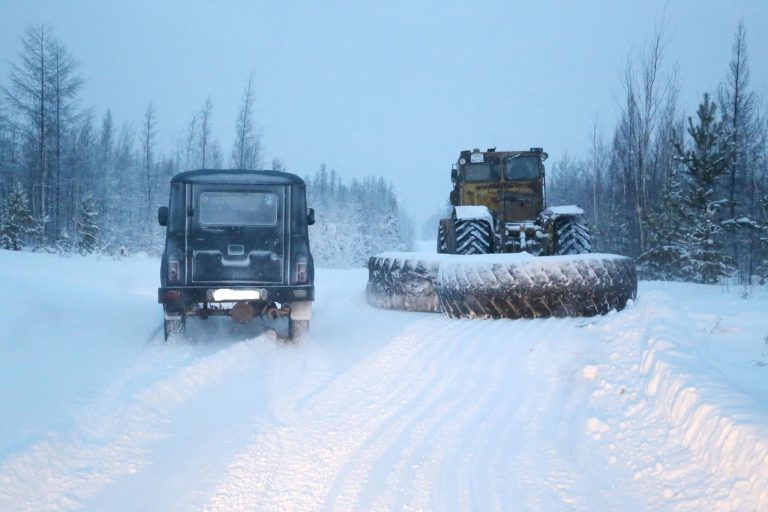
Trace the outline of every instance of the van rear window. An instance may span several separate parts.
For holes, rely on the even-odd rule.
[[[210,191],[200,193],[199,200],[199,221],[200,225],[217,226],[273,226],[277,224],[279,207],[277,194],[266,192],[238,192]]]

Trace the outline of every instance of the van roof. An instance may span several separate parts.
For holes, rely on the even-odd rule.
[[[182,172],[175,175],[170,182],[175,183],[200,183],[235,184],[304,185],[304,180],[293,174],[286,172],[267,170],[223,169],[200,169]]]

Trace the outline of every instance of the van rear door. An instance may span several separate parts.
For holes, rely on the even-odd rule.
[[[201,185],[193,184],[191,192],[193,210],[187,218],[187,253],[191,258],[191,283],[196,284],[218,283],[236,285],[261,284],[281,284],[287,280],[286,262],[286,214],[288,210],[286,186]]]

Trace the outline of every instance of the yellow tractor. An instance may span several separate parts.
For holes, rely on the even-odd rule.
[[[492,148],[485,151],[475,149],[462,151],[451,173],[453,188],[450,194],[451,217],[440,220],[437,242],[437,253],[460,254],[476,254],[525,252],[535,255],[563,255],[588,253],[590,248],[590,235],[582,219],[584,211],[577,206],[545,207],[545,170],[544,165],[547,155],[541,148],[531,148],[527,151],[497,151]]]

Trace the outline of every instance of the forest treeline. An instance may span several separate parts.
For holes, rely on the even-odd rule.
[[[328,170],[324,164],[312,177],[304,178],[308,186],[308,201],[316,210],[316,223],[311,232],[312,251],[317,265],[344,268],[365,266],[370,256],[386,251],[406,251],[412,248],[414,234],[413,221],[400,210],[394,189],[391,183],[380,177],[369,177],[362,180],[354,180],[348,185],[344,184],[334,169]]]
[[[717,282],[729,277],[747,284],[768,277],[768,121],[763,111],[765,99],[751,89],[746,30],[740,23],[735,32],[730,63],[723,63],[723,83],[702,97],[696,112],[684,112],[679,102],[680,88],[676,67],[668,64],[666,32],[659,29],[641,54],[628,60],[621,85],[618,122],[607,138],[594,129],[587,158],[575,160],[564,156],[550,168],[547,179],[549,204],[578,204],[584,208],[593,236],[592,250],[636,257],[642,278]],[[254,82],[251,76],[243,90],[230,148],[225,149],[212,135],[214,104],[206,97],[171,151],[159,149],[156,105],[148,103],[138,127],[114,119],[109,109],[99,118],[81,104],[82,77],[78,73],[78,63],[48,26],[28,27],[0,95],[0,248],[109,253],[159,252],[164,234],[156,222],[156,207],[166,202],[169,179],[180,171],[196,168],[263,168],[263,154],[254,109]],[[311,204],[316,208],[318,222],[311,232],[317,264],[331,266],[363,265],[366,256],[382,250],[406,250],[413,241],[413,224],[404,217],[391,184],[378,176],[344,184],[337,173],[322,166],[313,176],[306,176]],[[279,159],[271,161],[272,169],[285,170]]]
[[[209,96],[193,114],[172,151],[162,150],[158,143],[159,123],[155,104],[147,104],[139,127],[114,119],[109,109],[100,119],[81,104],[82,77],[78,74],[78,62],[47,25],[29,27],[22,38],[19,52],[5,82],[0,81],[0,248],[112,254],[160,253],[165,235],[156,220],[157,207],[167,202],[170,178],[181,171],[199,168],[264,169],[259,131],[255,121],[253,75],[249,79],[239,100],[238,114],[233,123],[233,142],[227,152],[213,135],[214,104]],[[396,226],[396,220],[403,220],[392,185],[374,177],[344,185],[335,171],[327,172],[323,165],[314,178],[308,178],[309,198],[316,201],[318,228],[310,231],[318,264],[330,266],[362,264],[361,251],[410,247],[409,220]],[[284,164],[277,157],[270,163],[273,170],[286,171]]]
[[[646,279],[668,279],[712,283],[729,278],[747,284],[759,280],[764,282],[768,274],[768,122],[764,112],[764,99],[750,88],[750,67],[745,26],[740,23],[735,32],[730,63],[723,63],[724,79],[716,89],[703,95],[695,113],[682,112],[679,102],[680,90],[676,68],[665,63],[666,38],[664,30],[658,30],[642,54],[629,61],[623,76],[619,121],[607,141],[594,129],[588,157],[577,161],[564,156],[548,173],[549,204],[578,204],[583,207],[592,230],[594,251],[624,254],[637,259],[640,276]]]

